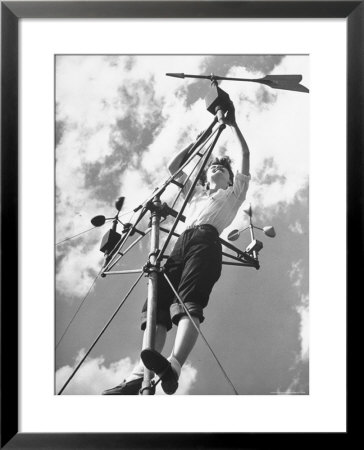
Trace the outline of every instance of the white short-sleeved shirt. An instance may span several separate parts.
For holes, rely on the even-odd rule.
[[[240,207],[245,199],[251,176],[243,175],[238,170],[235,175],[233,185],[225,189],[220,189],[211,195],[209,195],[205,188],[200,185],[196,185],[192,196],[185,210],[184,214],[186,217],[186,227],[191,226],[205,224],[209,224],[215,227],[219,234],[232,223]],[[193,183],[189,179],[182,192],[185,196]]]

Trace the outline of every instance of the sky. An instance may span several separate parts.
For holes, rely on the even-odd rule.
[[[135,274],[98,277],[104,256],[99,250],[102,237],[110,227],[93,228],[89,220],[96,215],[115,216],[115,199],[125,196],[121,220],[128,222],[136,218],[131,212],[168,178],[167,164],[173,155],[196,138],[199,132],[207,128],[214,117],[206,110],[204,99],[211,87],[208,80],[170,78],[164,75],[169,72],[251,78],[260,78],[268,74],[302,74],[302,84],[309,88],[309,57],[304,55],[58,55],[55,61],[55,140],[56,204],[55,391],[60,389],[114,312],[136,278]],[[259,255],[260,269],[224,265],[221,277],[213,289],[201,329],[239,394],[244,395],[296,395],[309,394],[309,94],[273,89],[256,83],[223,81],[219,84],[234,102],[237,122],[249,146],[251,179],[246,201],[233,222],[220,236],[225,239],[230,230],[244,228],[249,221],[242,209],[250,203],[253,211],[253,224],[259,227],[273,225],[277,234],[273,240],[256,229],[256,237],[265,245]],[[103,390],[117,385],[128,375],[139,356],[141,348],[140,312],[147,295],[147,278],[143,277],[65,390],[64,394],[99,395]],[[234,395],[233,391],[204,342],[200,337],[182,371],[177,395]],[[116,265],[117,270],[139,269],[146,263],[149,250],[149,238],[145,238]],[[215,156],[227,154],[235,161],[239,161],[239,147],[228,127],[222,134],[214,151]],[[233,243],[243,251],[251,240],[247,230]],[[163,353],[168,356],[172,348],[175,331],[172,327]],[[171,204],[177,191],[172,185],[161,199]],[[146,220],[139,227],[147,227]],[[158,387],[157,394],[164,395]]]

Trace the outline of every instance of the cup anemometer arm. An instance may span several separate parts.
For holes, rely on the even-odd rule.
[[[267,237],[273,238],[277,235],[273,226],[264,226],[263,228],[255,226],[252,222],[252,218],[253,214],[251,205],[249,202],[243,209],[244,213],[249,216],[249,225],[244,228],[240,230],[234,230],[229,233],[227,237],[228,241],[233,241],[237,240],[242,232],[249,230],[250,234],[251,242],[246,248],[244,253],[254,260],[258,261],[258,255],[260,251],[263,247],[263,243],[255,238],[254,229],[261,230]],[[224,245],[228,244],[225,241]],[[227,247],[229,248],[230,243]]]

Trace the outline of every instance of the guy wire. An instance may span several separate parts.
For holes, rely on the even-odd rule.
[[[103,269],[103,267],[102,267],[96,276],[91,285],[87,293],[78,307],[75,313],[64,331],[61,337],[56,345],[55,349],[57,349],[60,343],[67,332],[70,326],[74,320],[92,289]],[[133,213],[130,219],[131,221],[135,214],[135,212],[131,211],[129,211],[121,215],[122,216],[130,213],[133,212]]]
[[[92,283],[87,293],[78,307],[75,313],[64,331],[61,337],[56,345],[55,349],[59,348],[58,347],[58,346],[67,332],[69,328],[76,316],[80,310],[85,301],[92,289],[92,288],[96,282],[97,279],[100,275],[102,270],[101,268],[98,274],[97,274]]]
[[[72,239],[85,233],[92,230],[97,227],[93,227],[89,229],[88,229],[73,236],[66,238],[65,239],[61,241],[56,243],[56,247],[57,246],[67,241]]]
[[[70,237],[66,238],[61,241],[57,242],[55,245],[57,246],[65,242],[83,234],[94,229],[95,228],[100,228],[95,226],[91,228],[81,232],[77,234]],[[134,210],[130,210],[118,216],[119,217],[121,217],[127,214],[133,213],[132,217],[133,217],[135,213]],[[131,220],[130,218],[129,220]]]
[[[114,312],[94,341],[79,363],[58,393],[57,395],[61,395],[67,386],[79,369],[89,354],[95,346],[112,321],[127,299],[139,281],[143,277],[144,273],[142,272],[136,280]]]
[[[211,352],[216,361],[220,368],[225,378],[228,382],[232,388],[235,394],[235,395],[239,395],[233,384],[224,369],[210,345],[200,329],[195,323],[192,318],[188,310],[181,299],[179,295],[173,286],[167,275],[164,272],[164,276],[169,284],[175,295],[187,314],[191,322],[198,332],[207,346]]]

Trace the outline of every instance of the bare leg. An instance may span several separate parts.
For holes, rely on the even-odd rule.
[[[167,362],[160,352],[145,348],[142,353],[142,359],[146,367],[157,374],[162,379],[162,389],[166,394],[171,395],[175,393],[178,387],[178,381],[181,371],[181,367],[185,362],[196,342],[199,332],[199,319],[192,316],[192,320],[187,316],[182,316],[178,324],[177,331],[174,344],[174,348]]]
[[[192,317],[194,324],[193,324],[188,316],[182,316],[178,324],[177,332],[176,334],[174,348],[172,352],[171,357],[175,357],[181,366],[185,363],[197,340],[198,332],[196,326],[199,328],[200,320],[196,317]]]

